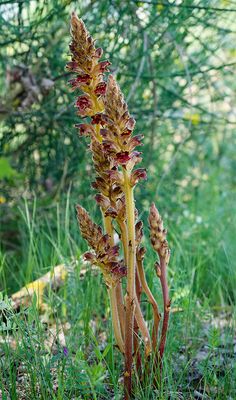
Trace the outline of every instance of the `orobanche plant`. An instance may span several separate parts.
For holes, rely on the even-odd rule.
[[[132,375],[136,372],[141,381],[145,375],[154,365],[156,377],[160,375],[166,340],[170,307],[166,271],[170,256],[170,252],[162,219],[155,205],[151,204],[149,217],[150,235],[151,243],[158,256],[158,260],[155,265],[156,274],[160,281],[162,289],[164,309],[164,314],[160,334],[159,327],[161,319],[157,303],[148,285],[145,275],[144,268],[145,248],[141,245],[143,233],[143,223],[139,218],[134,199],[134,190],[139,181],[147,178],[146,169],[136,167],[142,160],[141,154],[136,148],[142,144],[142,135],[133,135],[135,121],[130,115],[122,93],[115,79],[111,74],[105,78],[110,62],[106,60],[100,62],[103,52],[101,48],[96,48],[94,41],[86,29],[82,20],[72,13],[71,22],[71,31],[72,41],[70,45],[71,60],[67,65],[67,69],[76,76],[68,82],[72,89],[81,92],[77,98],[75,104],[79,116],[86,119],[84,123],[76,124],[81,136],[88,136],[90,141],[89,147],[97,177],[91,186],[97,190],[95,198],[101,210],[104,223],[104,228],[94,223],[88,213],[82,206],[78,205],[77,210],[78,219],[82,236],[86,239],[91,250],[84,254],[84,259],[100,268],[109,294],[114,334],[117,346],[125,358],[124,376],[125,398],[129,400],[132,396]],[[140,304],[142,292],[145,294],[153,309],[153,321],[151,334],[145,320]],[[120,244],[115,244],[114,237],[115,230],[119,232]]]

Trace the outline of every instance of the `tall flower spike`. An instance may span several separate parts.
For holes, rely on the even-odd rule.
[[[140,333],[144,341],[145,353],[147,357],[152,348],[156,367],[162,358],[165,346],[170,306],[166,271],[170,253],[162,220],[154,204],[151,206],[149,218],[151,241],[159,256],[159,260],[156,264],[156,271],[161,283],[163,295],[164,309],[164,315],[159,347],[157,345],[160,316],[156,301],[146,281],[143,264],[145,252],[145,248],[141,246],[142,234],[142,221],[137,222],[138,213],[135,208],[134,189],[139,180],[146,179],[147,174],[144,168],[133,169],[142,160],[141,154],[136,148],[142,144],[142,135],[133,136],[135,121],[130,115],[122,93],[114,77],[110,75],[106,83],[104,79],[104,74],[108,69],[110,62],[106,60],[100,61],[103,52],[101,48],[96,48],[94,41],[88,32],[82,20],[72,13],[71,20],[71,31],[72,41],[70,45],[71,59],[66,68],[75,75],[69,82],[72,91],[79,92],[75,105],[78,114],[82,117],[88,117],[86,123],[74,125],[79,129],[80,136],[88,136],[90,140],[89,148],[92,154],[92,158],[96,173],[95,181],[92,185],[98,192],[95,198],[101,209],[104,221],[105,234],[100,226],[94,223],[85,209],[78,205],[76,210],[82,236],[87,240],[91,250],[84,254],[84,258],[101,269],[109,293],[115,340],[125,359],[124,383],[125,391],[125,400],[130,400],[132,396],[132,374],[135,355],[139,354],[136,367],[142,374],[141,359]],[[141,286],[152,306],[153,312],[152,347],[149,332],[142,314],[139,294]],[[119,228],[126,267],[123,261],[119,259],[119,246],[114,244],[114,231],[113,218]],[[123,291],[120,279],[127,274],[125,302],[123,298]],[[148,362],[146,357],[144,370]]]

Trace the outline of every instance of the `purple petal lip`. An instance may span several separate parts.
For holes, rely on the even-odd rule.
[[[104,122],[103,114],[98,113],[98,114],[93,115],[91,118],[91,123],[94,124],[99,124],[104,125],[105,121]]]
[[[106,91],[106,86],[107,86],[105,82],[100,82],[96,87],[94,92],[95,92],[96,95],[105,95]]]
[[[91,101],[89,97],[85,95],[81,95],[83,96],[79,96],[77,100],[75,105],[78,109],[82,111],[90,107],[91,105]]]
[[[104,61],[103,61],[98,64],[100,72],[104,72],[107,71],[108,66],[112,64],[107,60],[106,60]]]
[[[119,152],[121,153],[117,153],[116,156],[116,161],[121,164],[125,164],[130,160],[130,156],[129,152]]]

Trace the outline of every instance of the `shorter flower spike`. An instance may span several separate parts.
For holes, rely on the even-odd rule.
[[[110,237],[106,234],[104,235],[101,227],[94,223],[85,209],[79,205],[77,205],[77,216],[82,236],[86,239],[93,252],[86,252],[84,255],[84,259],[92,264],[96,265],[100,268],[103,273],[106,285],[109,287],[116,286],[116,285],[122,277],[126,275],[126,267],[123,262],[117,259],[119,252],[119,246],[112,246],[110,243]]]
[[[167,240],[166,239],[167,232],[164,228],[163,226],[163,222],[159,213],[154,203],[153,202],[150,208],[149,218],[150,230],[150,237],[152,245],[154,249],[158,254],[160,258],[164,258],[165,262],[167,263],[169,262],[170,252]]]
[[[76,207],[77,212],[77,216],[82,236],[86,239],[91,248],[95,250],[98,242],[100,241],[103,235],[102,230],[102,228],[93,222],[90,217],[88,213],[82,206],[78,205]]]

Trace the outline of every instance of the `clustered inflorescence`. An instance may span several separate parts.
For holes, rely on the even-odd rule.
[[[147,284],[143,267],[143,262],[145,255],[145,249],[141,244],[143,233],[143,223],[138,218],[138,213],[134,205],[134,189],[140,179],[146,179],[147,175],[145,168],[135,168],[142,160],[141,153],[136,148],[142,144],[142,135],[133,135],[135,121],[130,115],[122,94],[115,78],[110,74],[106,80],[105,75],[110,64],[108,60],[100,61],[103,53],[102,48],[96,48],[93,40],[87,31],[82,21],[72,12],[71,23],[71,31],[72,41],[70,45],[71,59],[66,68],[75,75],[69,82],[71,89],[82,93],[76,98],[75,106],[80,117],[85,118],[87,122],[76,124],[81,136],[88,136],[90,140],[89,148],[92,154],[92,158],[96,174],[96,178],[92,185],[97,192],[95,199],[101,210],[104,222],[104,230],[92,221],[86,210],[81,206],[77,205],[77,214],[82,236],[87,240],[91,250],[84,255],[85,259],[101,269],[110,296],[113,324],[116,342],[125,359],[124,379],[125,383],[125,395],[127,399],[131,397],[132,391],[132,373],[135,363],[140,377],[144,371],[141,354],[142,342],[145,350],[144,354],[147,360],[153,353],[157,366],[161,367],[161,360],[164,351],[170,305],[166,275],[166,270],[170,253],[162,220],[154,204],[150,208],[149,220],[151,244],[160,257],[156,264],[156,272],[161,282],[164,304],[164,315],[160,339],[158,333],[160,315],[156,301]],[[151,337],[140,306],[141,295],[143,291],[152,305],[153,313],[153,324]],[[118,228],[120,235],[120,246],[114,243],[114,225]],[[125,297],[121,282],[122,278],[127,279]],[[123,257],[118,256],[122,251]]]

